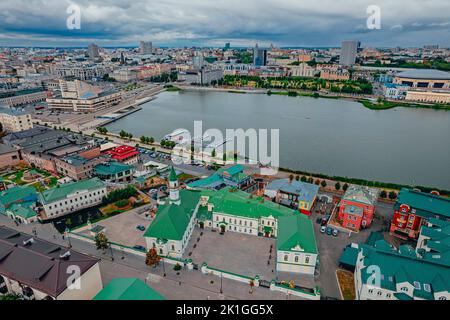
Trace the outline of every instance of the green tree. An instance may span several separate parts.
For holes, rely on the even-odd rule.
[[[102,231],[95,236],[95,242],[97,250],[106,250],[109,246],[108,242],[108,238],[106,236]]]
[[[387,192],[384,190],[383,189],[380,193],[380,197],[383,199],[386,199],[387,197]]]
[[[397,194],[393,191],[390,191],[388,197],[389,195],[389,199],[394,200],[397,198]]]
[[[211,155],[212,158],[215,158],[216,156],[216,149],[213,149]]]
[[[301,178],[302,183],[303,182],[307,182],[307,180],[308,180],[306,176],[303,175]]]
[[[341,186],[340,182],[338,182],[335,184],[335,188],[338,192],[341,188]]]
[[[348,190],[347,189],[349,188],[349,186],[346,182],[343,186],[343,190],[344,192]]]
[[[123,130],[122,129],[119,133],[119,136],[122,138],[124,138],[128,136],[127,132],[126,132]]]
[[[326,181],[324,180],[322,180],[321,185],[324,189],[327,185]]]

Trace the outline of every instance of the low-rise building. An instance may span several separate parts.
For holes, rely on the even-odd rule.
[[[165,300],[164,296],[163,296],[149,286],[141,280],[137,278],[113,278],[92,300],[101,301],[131,301],[135,300],[139,301],[154,300]]]
[[[418,256],[427,257],[440,255],[450,263],[450,221],[445,221],[437,219],[431,218],[421,228],[416,248],[416,252]]]
[[[28,224],[37,221],[37,215],[36,204],[38,197],[38,195],[35,188],[30,186],[17,186],[0,192],[0,214],[5,215],[18,222]]]
[[[0,122],[3,126],[3,130],[7,132],[18,132],[28,130],[33,128],[32,118],[30,114],[21,109],[7,108],[0,108]]]
[[[40,215],[41,220],[50,220],[84,209],[98,205],[102,203],[103,197],[107,197],[107,189],[105,184],[97,178],[93,178],[91,179],[68,183],[54,187],[41,193],[39,199],[44,211]]]
[[[345,81],[350,80],[350,73],[345,69],[331,70],[325,69],[327,70],[322,70],[320,74],[320,78],[322,79],[334,81]]]
[[[408,101],[422,102],[427,103],[446,104],[450,104],[450,91],[413,91],[409,90],[406,94],[405,100]]]
[[[60,158],[55,158],[56,171],[60,174],[69,177],[75,181],[78,181],[90,178],[94,175],[94,167],[108,160],[108,157],[97,157],[89,159],[76,154],[77,155],[73,155]]]
[[[315,73],[315,68],[311,67],[307,64],[306,63],[302,63],[298,66],[289,66],[291,70],[291,76],[296,77],[308,77],[306,78],[314,77]]]
[[[0,95],[0,104],[4,104],[13,107],[43,101],[47,98],[47,93],[41,89],[29,89],[25,90],[18,90],[10,92],[6,94]]]
[[[0,227],[0,250],[1,254],[0,265],[0,295],[12,294],[21,296],[26,300],[90,300],[103,288],[98,259],[85,255],[73,250],[50,243],[24,233],[4,227]],[[80,273],[76,283],[71,285],[71,277],[77,269]],[[71,286],[79,284],[79,288]]]
[[[3,169],[7,167],[11,167],[16,165],[20,163],[21,162],[20,149],[17,149],[4,144],[0,144],[0,169]]]
[[[338,218],[343,227],[357,231],[358,231],[362,228],[368,228],[372,223],[375,212],[375,206],[378,200],[379,192],[378,190],[362,186],[355,185],[351,185],[345,193],[339,205]]]
[[[241,165],[236,165],[226,168],[222,168],[212,175],[206,178],[195,181],[186,186],[190,189],[213,189],[217,190],[223,188],[227,186],[236,187],[241,190],[247,190],[254,185],[253,180],[250,176],[244,173],[244,167]]]
[[[302,215],[281,216],[278,219],[279,230],[277,242],[277,271],[291,272],[314,275],[318,257],[318,251],[313,228],[312,223],[306,216]]]
[[[104,90],[100,88],[92,86],[84,82],[78,80],[72,81],[66,81],[60,80],[60,87],[61,95],[60,97],[50,98],[46,100],[50,109],[54,109],[61,110],[79,112],[93,112],[116,105],[121,102],[121,93],[109,90]]]
[[[276,202],[291,208],[299,210],[304,214],[310,215],[314,204],[316,200],[319,189],[319,186],[312,184],[294,180],[292,182],[288,179],[279,179],[273,181],[266,186],[264,191],[264,195],[272,199]]]
[[[129,165],[119,162],[114,161],[110,161],[105,163],[100,164],[94,167],[94,175],[99,178],[103,180],[108,182],[119,183],[131,182],[132,181],[135,170],[133,166]]]
[[[148,249],[155,248],[160,255],[178,258],[182,258],[195,226],[215,229],[222,233],[229,232],[237,232],[252,236],[278,237],[279,245],[279,262],[280,270],[284,271],[314,274],[317,260],[317,249],[312,225],[308,218],[297,213],[295,211],[231,187],[224,188],[220,190],[180,190],[177,175],[172,167],[169,180],[170,197],[163,205],[159,206],[155,219],[144,234]]]
[[[385,83],[383,87],[383,93],[385,98],[395,100],[404,100],[409,89],[409,87],[407,86],[402,85],[398,85],[391,83]]]
[[[405,188],[400,191],[394,208],[394,213],[391,224],[390,233],[395,236],[404,239],[417,239],[420,232],[420,227],[425,224],[432,218],[446,221],[450,221],[450,199],[436,195],[421,192]]]
[[[402,246],[397,250],[382,239],[376,242],[375,246],[361,245],[356,260],[356,266],[354,275],[355,279],[356,299],[361,300],[450,300],[450,285],[449,260],[437,255],[426,257],[417,256],[413,248],[407,245]]]
[[[111,158],[122,163],[130,165],[138,163],[139,159],[139,152],[137,148],[125,145],[115,148],[110,150],[105,153],[108,154],[112,157]]]

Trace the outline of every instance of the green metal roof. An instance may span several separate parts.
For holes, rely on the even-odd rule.
[[[290,251],[297,246],[301,247],[306,253],[318,253],[315,236],[312,223],[307,217],[301,214],[297,214],[295,215],[279,217],[278,220],[278,233],[277,246],[278,250],[286,251]]]
[[[25,203],[14,204],[10,206],[8,210],[16,216],[19,216],[25,219],[28,219],[36,216],[37,215],[35,211],[31,207],[35,204],[32,202],[23,202]]]
[[[448,266],[439,259],[422,259],[412,255],[408,252],[396,251],[392,249],[387,250],[380,246],[379,248],[373,247],[363,244],[361,248],[364,258],[364,266],[368,266],[375,265],[379,266],[382,274],[381,287],[396,291],[396,284],[406,282],[414,285],[414,281],[420,284],[420,289],[416,288],[414,292],[414,296],[427,297],[431,297],[430,293],[425,290],[425,283],[431,287],[431,293],[435,292],[450,291],[450,274]],[[362,281],[366,281],[372,275],[362,270]]]
[[[173,182],[178,180],[178,177],[176,173],[174,168],[172,166],[171,168],[169,177],[169,181]]]
[[[89,190],[89,191],[99,189],[105,187],[105,185],[100,179],[96,178],[91,179],[59,185],[51,189],[45,191],[41,193],[41,200],[42,204],[50,203],[56,201],[66,198],[68,195],[78,191]]]
[[[220,213],[257,219],[264,217],[272,216],[275,218],[288,215],[294,215],[296,211],[263,199],[264,198],[252,196],[245,192],[229,187],[217,191],[207,190],[202,191],[202,195],[210,197],[209,198],[208,202],[214,205],[213,211],[216,213]]]
[[[339,261],[339,263],[353,267],[355,267],[356,266],[356,262],[359,251],[359,248],[351,247],[353,246],[349,246],[344,249],[344,250]]]
[[[135,278],[117,278],[110,281],[108,285],[101,290],[92,300],[125,300],[129,301],[132,300],[165,300],[165,297],[160,294],[156,291],[145,284],[142,280]]]
[[[404,188],[399,193],[395,209],[398,210],[400,205],[405,204],[416,210],[416,214],[423,217],[434,217],[435,215],[439,215],[445,217],[450,218],[450,199],[443,197],[426,193],[424,193]]]
[[[6,207],[15,202],[21,201],[21,200],[32,197],[37,195],[36,189],[32,186],[17,186],[0,192],[0,204]]]
[[[123,163],[113,161],[104,164],[100,164],[96,166],[95,166],[94,170],[95,174],[107,176],[105,175],[115,175],[119,173],[134,169],[134,167]]]
[[[156,216],[154,220],[146,231],[143,237],[149,237],[166,240],[182,240],[195,209],[200,200],[201,193],[197,191],[181,190],[180,193],[180,204],[168,203],[159,207]]]

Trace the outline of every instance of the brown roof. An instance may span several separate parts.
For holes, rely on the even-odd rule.
[[[71,273],[67,273],[67,268],[74,265],[80,267],[82,275],[97,263],[100,260],[71,250],[69,257],[61,257],[70,250],[69,249],[34,237],[25,233],[21,233],[6,227],[0,226],[0,274],[17,281],[25,285],[43,292],[53,297],[59,296],[67,287],[67,280]],[[23,244],[30,239],[34,241],[27,245]]]

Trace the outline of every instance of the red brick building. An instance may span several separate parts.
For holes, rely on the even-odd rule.
[[[361,186],[351,185],[344,195],[339,205],[338,218],[343,227],[358,231],[363,228],[367,228],[371,225],[375,211],[375,206],[377,202],[379,193],[378,190]]]
[[[422,225],[426,224],[428,220],[432,218],[450,222],[450,199],[442,197],[438,195],[420,192],[408,189],[402,189],[399,194],[396,204],[394,207],[394,213],[390,229],[390,233],[398,238],[407,239],[417,239],[420,233],[420,229]]]

